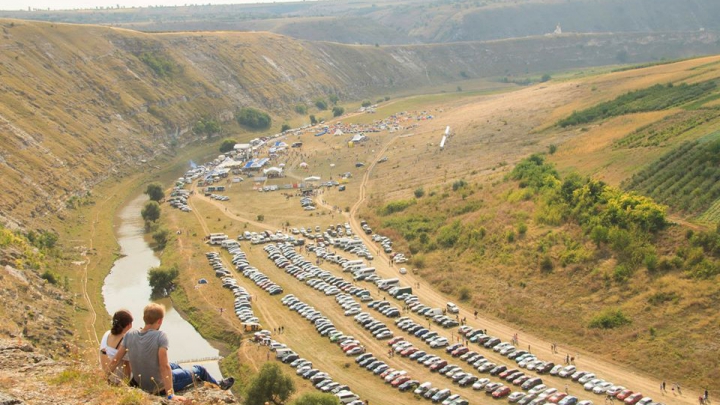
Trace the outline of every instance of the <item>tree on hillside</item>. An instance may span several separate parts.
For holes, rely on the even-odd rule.
[[[281,125],[281,132],[283,132],[287,131],[291,129],[291,126],[289,124],[285,123]]]
[[[263,405],[267,402],[278,405],[282,404],[294,393],[295,389],[293,380],[289,377],[283,374],[277,363],[265,363],[256,377],[249,384],[246,395],[246,405]]]
[[[303,115],[307,113],[307,106],[303,104],[299,104],[294,107],[295,112],[299,114]]]
[[[244,126],[248,127],[252,129],[266,129],[270,127],[272,122],[270,116],[266,112],[253,108],[249,107],[245,107],[240,110],[236,116],[238,123]]]
[[[364,107],[368,107],[372,105],[371,101],[367,100],[363,100],[361,106]]]
[[[317,99],[315,102],[315,106],[320,110],[326,110],[328,109],[328,105],[326,101],[323,99]]]
[[[158,202],[164,198],[164,191],[161,184],[155,182],[148,184],[145,193],[149,196],[150,200]]]
[[[235,149],[234,148],[234,147],[237,142],[233,139],[228,138],[224,140],[223,141],[219,149],[220,152],[223,153],[229,152]]]
[[[171,266],[173,267],[155,267],[150,269],[148,273],[148,280],[152,290],[152,297],[163,297],[168,295],[174,288],[174,280],[179,276],[179,271],[176,265]]]
[[[218,134],[222,132],[222,128],[219,122],[212,118],[206,117],[202,117],[194,124],[193,129],[193,133],[197,135],[206,135],[208,138],[215,134]]]
[[[305,394],[304,394],[291,403],[294,405],[339,405],[340,403],[337,397],[331,394],[323,393],[310,392]]]
[[[309,117],[311,124],[312,125],[318,124],[317,123],[318,121],[317,120],[315,116],[316,115],[310,115]]]
[[[335,106],[332,110],[334,118],[342,115],[343,113],[344,115],[345,110],[343,107],[339,106]]]
[[[146,202],[141,211],[141,215],[144,221],[149,222],[153,222],[157,221],[160,217],[161,211],[160,206],[155,200]]]
[[[338,105],[337,104],[339,100],[339,97],[337,95],[333,94],[329,96],[329,98],[330,102],[334,105]]]

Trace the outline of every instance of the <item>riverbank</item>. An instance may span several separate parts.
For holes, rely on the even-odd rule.
[[[128,201],[129,197],[141,192],[148,182],[157,181],[166,184],[170,182],[186,169],[189,161],[193,159],[200,161],[217,153],[218,141],[213,143],[191,145],[174,156],[153,162],[146,172],[135,173],[124,177],[112,177],[95,188],[85,204],[77,209],[66,209],[61,216],[47,218],[45,226],[59,232],[59,243],[69,260],[79,265],[58,266],[59,275],[68,279],[68,289],[74,298],[76,310],[72,312],[69,321],[78,333],[73,342],[77,346],[81,356],[89,361],[98,361],[97,347],[100,337],[109,326],[109,318],[105,310],[102,289],[103,282],[119,255],[119,246],[115,237],[115,219],[117,214]]]

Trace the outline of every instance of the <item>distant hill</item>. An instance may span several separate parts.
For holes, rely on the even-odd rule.
[[[423,1],[419,0],[374,2],[370,0],[358,1],[341,0],[335,1],[224,5],[200,5],[181,7],[128,8],[60,11],[0,11],[0,17],[28,19],[58,22],[102,24],[147,31],[208,31],[215,30],[268,31],[303,39],[359,44],[375,44],[443,43],[461,41],[483,41],[551,34],[559,23],[563,32],[582,33],[630,33],[715,32],[720,31],[720,23],[715,17],[720,14],[720,3],[712,0],[605,0],[601,1],[585,0],[556,1],[552,0],[521,0],[510,2],[497,0]]]
[[[269,33],[197,33],[147,34],[106,27],[0,20],[3,32],[0,42],[1,81],[0,136],[3,146],[0,202],[4,221],[18,222],[58,211],[80,199],[99,181],[139,166],[151,164],[153,158],[206,135],[193,135],[192,126],[204,116],[222,123],[228,131],[239,132],[232,115],[242,106],[252,106],[271,112],[278,130],[283,120],[307,119],[290,112],[296,104],[312,105],[315,98],[338,95],[342,102],[471,78],[512,75],[616,63],[620,54],[630,61],[683,57],[720,51],[716,37],[706,34],[640,35],[567,35],[478,43],[381,47],[301,41]]]

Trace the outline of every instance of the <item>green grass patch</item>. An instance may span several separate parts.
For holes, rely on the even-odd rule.
[[[590,321],[588,325],[590,328],[605,329],[614,329],[631,323],[630,319],[626,317],[620,309],[606,309],[593,317]]]
[[[382,216],[385,216],[404,211],[411,206],[416,204],[418,200],[413,199],[409,200],[398,200],[390,202],[385,205],[379,209],[378,214]]]

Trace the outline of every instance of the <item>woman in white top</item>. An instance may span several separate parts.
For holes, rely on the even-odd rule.
[[[126,310],[118,310],[113,316],[111,329],[105,333],[100,344],[101,358],[101,363],[104,370],[107,370],[108,366],[115,355],[125,335],[132,327],[133,318],[130,312]],[[131,373],[130,365],[127,356],[123,359],[123,366],[116,368],[115,372],[110,377],[109,381],[116,384],[129,380]]]

